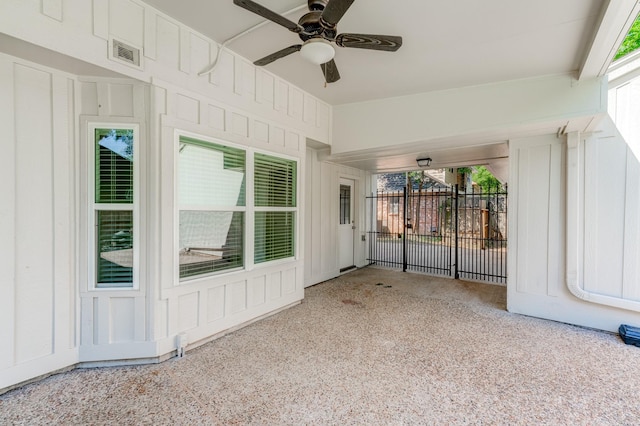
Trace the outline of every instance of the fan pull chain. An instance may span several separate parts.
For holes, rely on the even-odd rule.
[[[325,63],[325,67],[322,68],[324,76],[324,87],[326,90],[327,86],[327,68],[328,68]]]

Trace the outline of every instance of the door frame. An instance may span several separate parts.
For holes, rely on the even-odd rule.
[[[358,183],[356,178],[352,177],[339,176],[338,181],[338,201],[340,196],[340,187],[343,185],[349,185],[351,189],[350,194],[350,224],[352,228],[352,242],[351,265],[342,265],[342,255],[341,232],[343,231],[340,226],[346,226],[340,223],[341,206],[339,200],[338,205],[338,215],[337,232],[338,236],[337,240],[338,252],[337,250],[338,267],[340,274],[354,270],[357,266],[356,257],[357,248],[356,241],[356,232],[358,228],[358,214],[359,210],[357,204],[356,198]]]

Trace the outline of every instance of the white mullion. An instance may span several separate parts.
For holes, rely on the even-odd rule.
[[[222,206],[224,207],[216,206],[217,207],[198,205],[179,205],[179,211],[195,211],[218,212],[244,212],[248,209],[244,206]]]
[[[141,181],[140,176],[141,171],[140,158],[141,147],[140,130],[138,125],[132,125],[133,133],[133,198],[132,202],[133,238],[132,244],[133,254],[132,289],[136,290],[140,288],[140,249],[142,242],[140,232],[141,227],[140,220]]]
[[[257,212],[297,212],[299,208],[295,207],[274,207],[256,206],[258,207],[254,207],[254,211]]]
[[[96,211],[135,211],[135,206],[133,203],[127,204],[116,204],[112,203],[108,204],[100,203],[93,203],[93,210]]]
[[[249,271],[253,269],[255,264],[254,258],[255,250],[255,234],[254,230],[255,226],[255,217],[254,213],[256,209],[254,199],[254,163],[255,150],[247,150],[246,153],[245,176],[246,187],[245,188],[245,203],[246,207],[244,237],[244,257],[245,269]]]

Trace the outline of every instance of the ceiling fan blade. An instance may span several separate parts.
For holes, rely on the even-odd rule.
[[[254,65],[259,66],[263,66],[268,64],[278,59],[282,58],[298,51],[301,49],[302,45],[293,45],[273,53],[265,57],[254,62]]]
[[[333,59],[326,63],[320,65],[324,76],[327,83],[332,83],[337,81],[341,78],[337,68],[335,61]]]
[[[335,26],[343,16],[355,0],[330,0],[326,7],[324,9],[322,13],[321,18],[323,21],[331,26]]]
[[[338,35],[336,38],[336,44],[342,47],[368,49],[384,51],[396,51],[402,46],[402,37],[398,36],[379,35],[359,34],[352,34],[344,33]]]
[[[294,32],[299,33],[304,29],[301,26],[278,14],[250,0],[234,0],[234,4],[263,17],[284,27]]]

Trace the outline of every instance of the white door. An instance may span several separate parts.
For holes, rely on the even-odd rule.
[[[339,264],[341,272],[355,267],[354,256],[354,236],[355,232],[354,201],[354,181],[347,179],[340,179],[339,220]]]

